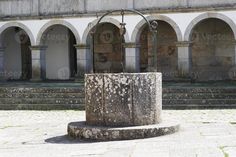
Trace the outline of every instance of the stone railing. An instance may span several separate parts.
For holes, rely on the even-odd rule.
[[[55,17],[79,15],[91,15],[95,13],[100,13],[108,10],[121,9],[121,8],[128,9],[134,9],[142,11],[147,12],[155,10],[155,12],[167,12],[180,11],[213,10],[236,9],[236,0],[225,0],[227,1],[219,0],[159,0],[59,0],[55,1],[51,0],[0,0],[0,17],[1,19],[29,17],[29,18],[41,16],[44,18],[53,16]]]

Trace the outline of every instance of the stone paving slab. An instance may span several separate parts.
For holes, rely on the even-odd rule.
[[[100,142],[91,143],[82,141],[78,142],[70,139],[66,136],[68,123],[74,121],[85,121],[85,112],[81,111],[0,111],[0,157],[144,157],[209,157],[236,157],[236,110],[180,110],[176,111],[172,110],[165,110],[163,113],[163,119],[181,121],[181,129],[178,133],[170,135],[154,138],[126,141]]]

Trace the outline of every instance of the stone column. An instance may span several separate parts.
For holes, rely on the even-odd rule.
[[[234,56],[232,58],[232,64],[231,62],[232,65],[228,72],[228,75],[230,80],[234,80],[235,82],[236,78],[236,41],[234,41],[236,40],[232,41],[232,43],[231,43],[234,50]]]
[[[77,50],[77,78],[84,78],[84,74],[89,73],[91,72],[92,68],[91,56],[90,47],[89,45],[81,44],[77,45],[75,45],[75,47]]]
[[[125,52],[125,68],[126,72],[134,73],[139,72],[140,72],[140,57],[139,59],[140,53],[140,45],[135,43],[126,43],[124,44]]]
[[[5,48],[4,47],[0,47],[0,80],[3,80],[5,76],[4,75],[4,54]]]
[[[46,56],[45,52],[47,47],[45,46],[31,46],[30,49],[31,47],[32,63],[32,79],[30,80],[35,81],[40,81],[46,79],[46,59],[45,54]]]
[[[192,59],[191,48],[190,48],[192,44],[193,43],[186,41],[182,41],[184,42],[177,42],[176,45],[178,49],[178,69],[180,77],[190,77],[191,73],[192,63]]]
[[[233,64],[236,68],[236,39],[234,42],[233,40],[234,50],[234,60],[232,60],[232,66]]]

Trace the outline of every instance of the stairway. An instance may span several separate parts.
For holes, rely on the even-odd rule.
[[[214,84],[181,84],[164,85],[163,92],[163,108],[166,109],[229,109],[236,108],[236,87],[234,83],[232,84],[216,84],[212,83]]]
[[[51,110],[72,109],[84,109],[84,88],[82,84],[74,83],[6,83],[4,84],[0,84],[0,110]]]
[[[69,109],[78,110],[85,110],[84,87],[83,83],[18,83],[7,83],[0,83],[0,110],[65,110]],[[236,108],[236,84],[197,84],[175,83],[164,83],[163,88],[163,109],[227,109]]]

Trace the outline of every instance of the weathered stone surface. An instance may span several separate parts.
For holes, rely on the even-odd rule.
[[[122,73],[120,74],[90,74],[86,75],[85,79],[86,83],[85,85],[86,95],[86,120],[87,124],[92,125],[115,126],[137,126],[155,124],[161,122],[162,96],[162,80],[161,73],[150,73],[134,74]]]
[[[208,19],[198,25],[193,29],[193,33],[191,37],[193,41],[191,48],[192,56],[192,68],[191,72],[192,74],[192,78],[198,81],[208,81],[225,80],[229,80],[234,78],[235,72],[234,68],[235,60],[235,49],[234,36],[231,28],[219,19]],[[218,26],[214,29],[211,29],[216,26]]]
[[[158,47],[155,53],[157,54],[157,61],[158,65],[157,67],[159,72],[161,72],[163,76],[163,80],[175,80],[178,76],[177,67],[178,63],[178,57],[176,44],[177,40],[177,37],[175,32],[173,28],[166,22],[162,21],[158,21],[158,25],[157,34],[158,34],[156,43],[154,44]],[[141,69],[139,69],[143,72],[148,71],[150,65],[152,60],[153,50],[154,46],[153,41],[153,36],[151,32],[150,33],[147,24],[144,29],[142,31],[139,38],[140,44],[141,45],[140,50],[140,63]]]
[[[105,109],[104,117],[104,121],[105,125],[110,126],[128,126],[133,125],[133,109],[135,104],[132,103],[132,94],[133,96],[132,89],[132,75],[128,74],[121,74],[123,75],[117,74],[107,74],[105,75],[104,76],[104,111]]]
[[[76,110],[78,109],[83,110],[85,109],[84,94],[84,85],[77,83],[12,83],[8,82],[6,83],[0,83],[0,110],[64,110],[69,109]],[[234,83],[218,83],[214,84],[208,83],[198,84],[168,83],[164,83],[163,88],[162,107],[165,109],[203,109],[214,109],[219,108],[223,109],[230,108],[228,109],[236,108],[236,88]]]
[[[7,82],[9,83],[0,83],[0,110],[56,110],[77,109],[84,109],[84,90],[82,85],[78,83],[13,83]]]
[[[93,125],[97,124],[98,125],[102,125],[104,121],[103,118],[104,113],[103,104],[103,76],[102,76],[98,74],[94,74],[92,75],[86,75],[85,84],[87,90],[85,90],[85,104],[93,104],[91,105],[86,105],[86,116],[87,124],[89,125]]]
[[[120,36],[120,30],[116,26],[112,24],[107,23],[105,24],[100,24],[97,28],[96,32],[94,35],[94,69],[93,69],[95,73],[115,73],[122,72],[123,68],[121,63],[123,62],[123,55],[124,55],[121,50],[121,45],[124,40],[122,36]]]
[[[133,95],[133,104],[134,102],[135,106],[133,109],[134,114],[133,118],[134,122],[134,125],[147,125],[151,123],[153,124],[161,122],[162,99],[162,82],[161,75],[152,74],[148,75],[138,74],[134,76]]]
[[[30,17],[35,16],[41,16],[39,15],[49,16],[56,15],[60,17],[62,15],[69,16],[67,15],[79,14],[84,13],[82,14],[91,13],[102,12],[110,10],[119,9],[123,8],[124,9],[147,10],[151,10],[156,9],[157,12],[170,11],[176,10],[181,11],[189,11],[203,9],[221,8],[222,9],[235,8],[235,0],[226,0],[228,1],[216,0],[212,1],[208,0],[203,1],[189,0],[167,0],[163,1],[157,0],[145,0],[147,1],[139,0],[105,0],[107,1],[99,0],[59,0],[55,1],[47,0],[19,0],[21,1],[13,0],[0,0],[0,17],[13,17],[17,16],[19,17],[26,16]]]
[[[236,100],[235,88],[233,84],[228,83],[220,84],[221,83],[215,84],[204,83],[200,84],[183,84],[167,86],[163,88],[163,108],[168,109],[222,109],[230,109],[235,108]]]
[[[68,135],[74,138],[77,138],[81,140],[88,140],[103,141],[124,140],[140,139],[160,136],[174,133],[178,131],[180,127],[179,124],[175,123],[163,123],[159,124],[142,126],[124,127],[111,127],[89,126],[84,122],[73,122],[68,125]]]

